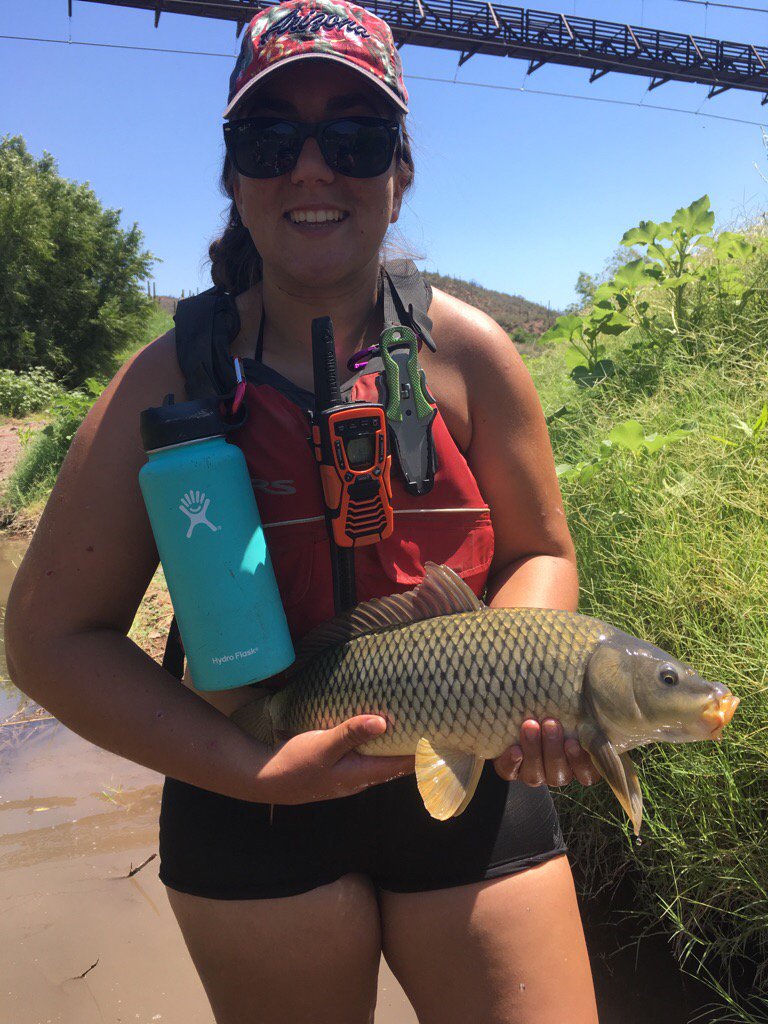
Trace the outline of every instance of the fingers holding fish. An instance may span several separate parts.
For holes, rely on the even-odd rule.
[[[516,743],[505,751],[494,760],[494,765],[495,769],[502,779],[506,781],[513,781],[517,780],[519,772],[523,759],[523,752]]]
[[[409,755],[376,757],[362,755],[355,749],[386,731],[386,721],[381,716],[359,715],[329,729],[308,731],[294,736],[277,746],[259,773],[258,780],[265,794],[265,802],[276,804],[296,804],[337,798],[352,795],[369,787],[414,772],[414,757]]]
[[[563,746],[563,732],[560,723],[552,719],[546,719],[542,726],[536,719],[528,719],[522,723],[520,731],[520,743],[512,746],[495,760],[497,770],[502,777],[510,781],[519,780],[531,786],[547,785],[553,787],[566,786],[573,778],[573,773]]]
[[[535,720],[527,720],[522,725],[520,739],[523,752],[523,762],[518,778],[530,785],[538,785],[545,784],[551,787],[561,787],[572,781],[573,773],[564,749],[563,729],[559,721],[549,718],[540,723]]]
[[[601,777],[588,754],[577,741],[571,738],[565,739],[561,722],[550,718],[540,723],[534,719],[525,720],[521,728],[521,745],[514,744],[495,760],[494,764],[499,775],[507,781],[519,780],[533,786],[545,784],[551,787],[559,787],[567,785],[575,779],[584,786],[595,784]]]

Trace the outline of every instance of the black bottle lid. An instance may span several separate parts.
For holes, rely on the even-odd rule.
[[[243,403],[235,420],[230,421],[222,416],[223,398],[212,396],[175,404],[174,394],[167,394],[160,407],[151,407],[142,411],[140,418],[140,429],[143,444],[146,452],[187,442],[225,435],[244,424],[247,414],[247,406]]]

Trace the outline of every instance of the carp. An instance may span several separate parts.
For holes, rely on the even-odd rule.
[[[314,629],[301,642],[284,688],[260,691],[254,701],[238,709],[230,719],[269,747],[299,732],[331,728],[358,714],[379,714],[387,720],[387,732],[358,746],[358,752],[370,755],[414,755],[417,784],[427,811],[440,821],[461,814],[471,800],[486,759],[494,759],[518,740],[523,720],[551,717],[561,721],[565,737],[577,738],[611,788],[639,834],[644,801],[628,750],[657,741],[677,743],[719,738],[740,701],[723,683],[705,681],[690,667],[660,649],[605,622],[573,612],[536,608],[488,608],[451,568],[427,562],[424,581],[409,592],[368,601]]]

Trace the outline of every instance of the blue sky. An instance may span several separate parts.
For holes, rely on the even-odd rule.
[[[705,193],[710,196],[720,229],[768,209],[768,186],[754,165],[768,178],[768,155],[759,126],[653,109],[666,106],[768,124],[768,110],[758,93],[732,91],[706,101],[706,86],[669,83],[649,93],[647,78],[610,73],[589,86],[586,70],[548,64],[526,78],[527,61],[477,55],[457,69],[457,53],[405,45],[401,51],[409,94],[417,178],[399,226],[407,246],[425,256],[421,268],[462,277],[560,309],[575,299],[574,286],[580,270],[599,274],[625,230],[643,219],[661,220]],[[208,287],[207,245],[220,229],[226,203],[216,186],[223,152],[220,127],[229,76],[238,47],[233,23],[164,13],[156,30],[152,13],[75,0],[71,22],[65,0],[0,0],[0,34],[72,39],[73,45],[0,38],[0,134],[22,134],[36,157],[49,150],[65,177],[88,182],[105,205],[121,209],[125,226],[138,221],[148,249],[164,261],[155,265],[156,292],[173,294]],[[673,0],[567,0],[555,5],[538,0],[537,8],[764,45],[768,32],[768,15],[700,6]],[[82,41],[210,52],[227,56],[192,56],[76,45]],[[641,107],[538,94],[532,90],[642,103]],[[768,6],[767,0],[744,0],[752,7]]]

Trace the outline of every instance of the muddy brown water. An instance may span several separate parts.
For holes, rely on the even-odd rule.
[[[0,1023],[14,1024],[214,1024],[213,1015],[159,881],[157,856],[130,879],[127,873],[157,852],[161,775],[94,746],[54,720],[0,726],[0,992]],[[684,1024],[712,998],[706,990],[679,974],[663,937],[632,944],[619,925],[625,893],[616,903],[582,903],[602,1024],[640,1024],[654,1019],[663,1024]],[[382,960],[375,1024],[416,1024],[416,1016],[396,980]],[[0,723],[32,717],[36,709],[10,682],[0,641]],[[0,601],[3,611],[14,574],[28,542],[0,537]]]

